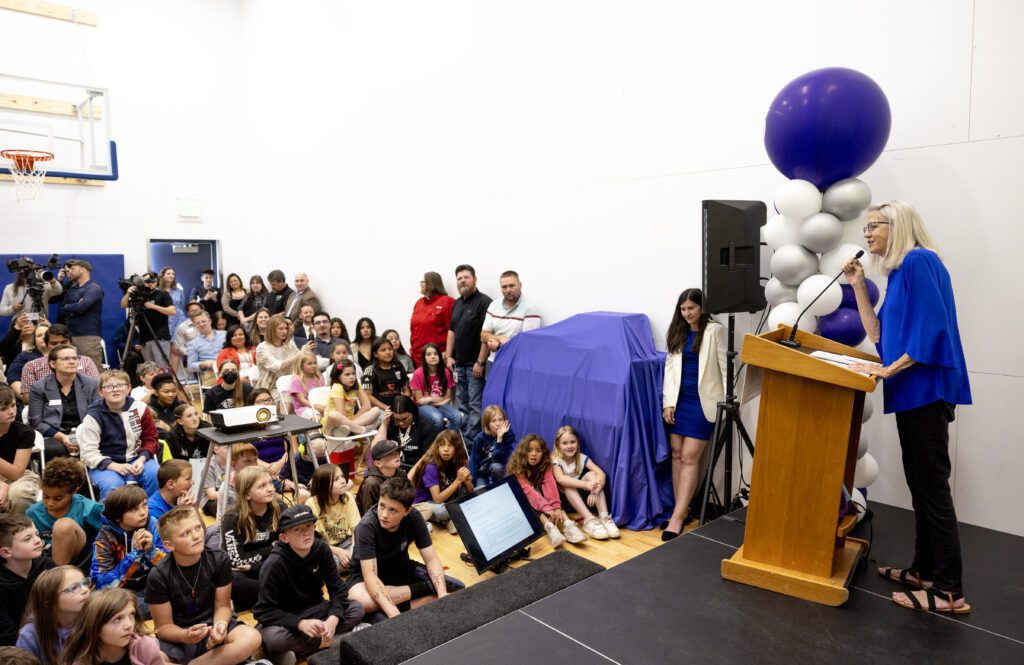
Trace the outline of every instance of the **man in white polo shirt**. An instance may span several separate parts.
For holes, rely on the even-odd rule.
[[[539,328],[542,324],[541,316],[538,309],[522,295],[522,286],[516,271],[508,270],[501,274],[500,283],[503,299],[493,301],[487,310],[481,333],[481,340],[486,343],[491,353],[488,359],[488,371],[493,361],[494,355],[502,345],[521,332]]]

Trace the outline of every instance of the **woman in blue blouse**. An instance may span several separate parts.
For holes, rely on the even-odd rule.
[[[875,342],[883,365],[859,364],[850,368],[884,379],[884,413],[895,413],[906,479],[911,494],[916,523],[915,559],[908,569],[880,568],[879,574],[919,590],[893,593],[893,600],[906,607],[942,612],[967,613],[971,609],[963,597],[962,562],[957,521],[949,485],[951,467],[948,449],[948,425],[954,418],[955,405],[972,403],[966,365],[960,339],[950,277],[917,211],[905,201],[889,201],[870,207],[864,232],[869,251],[889,278],[886,296],[877,316],[870,303],[861,264],[855,258],[845,265],[844,273],[855,292],[860,317],[870,339]]]

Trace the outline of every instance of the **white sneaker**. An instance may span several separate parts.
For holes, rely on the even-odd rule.
[[[350,434],[351,430],[350,426],[344,425],[338,425],[334,430],[331,435],[336,438],[342,438],[346,437]]]
[[[573,520],[567,518],[563,524],[563,533],[567,541],[572,544],[578,544],[588,540],[587,535],[582,532]]]
[[[602,523],[598,518],[593,517],[583,522],[582,530],[586,535],[597,540],[604,540],[610,537]]]
[[[610,516],[611,515],[605,515],[599,518],[599,519],[609,538],[619,538],[621,534],[620,530]]]
[[[552,547],[556,548],[562,545],[566,539],[557,529],[553,523],[549,522],[544,526]]]

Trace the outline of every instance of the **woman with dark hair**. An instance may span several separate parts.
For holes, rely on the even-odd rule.
[[[250,336],[251,344],[256,345],[266,340],[267,336],[267,328],[271,316],[268,308],[262,307],[253,316]]]
[[[235,309],[238,315],[239,321],[246,329],[251,331],[255,323],[255,316],[262,309],[266,309],[269,296],[269,292],[261,275],[253,275],[250,279],[250,288],[242,300]]]
[[[244,288],[241,278],[235,273],[230,273],[225,282],[225,288],[222,297],[222,310],[228,321],[229,326],[240,323],[240,313],[238,309],[248,294]]]
[[[410,322],[410,355],[418,367],[424,347],[429,343],[437,344],[441,349],[445,349],[455,300],[447,295],[441,276],[435,272],[426,272],[420,283],[421,298],[415,303]]]
[[[387,329],[380,335],[391,343],[395,356],[395,361],[401,364],[406,373],[411,375],[415,368],[415,364],[412,358],[407,353],[402,344],[399,333],[393,329]]]
[[[884,380],[884,412],[895,414],[905,474],[915,514],[916,536],[913,562],[906,568],[879,567],[881,576],[915,589],[893,593],[892,599],[904,608],[961,614],[972,611],[963,594],[962,559],[957,519],[949,485],[950,469],[948,425],[955,419],[955,405],[973,403],[959,331],[951,277],[917,210],[904,201],[887,201],[869,208],[864,233],[868,249],[888,279],[885,301],[876,315],[871,304],[860,262],[853,258],[844,267],[844,274],[853,288],[861,320],[869,339],[875,343],[883,364],[852,363],[849,368]]]
[[[376,330],[374,322],[368,317],[362,317],[357,321],[356,328],[356,338],[352,343],[352,347],[355,352],[355,360],[363,371],[372,364],[374,359],[372,347],[374,342],[377,338]]]
[[[340,339],[348,341],[350,340],[349,334],[343,320],[337,317],[335,317],[330,319],[330,334],[332,338]]]
[[[230,327],[226,332],[224,345],[217,357],[216,362],[218,367],[226,360],[232,360],[235,364],[244,384],[249,384],[249,369],[256,364],[255,348],[251,343],[242,325],[237,324]]]
[[[667,349],[663,393],[663,418],[670,427],[670,441],[672,453],[672,473],[675,507],[662,535],[662,541],[671,540],[681,533],[698,481],[701,459],[713,430],[718,402],[724,401],[727,369],[724,327],[711,319],[702,309],[703,295],[700,289],[692,288],[683,291],[678,298],[667,336]]]

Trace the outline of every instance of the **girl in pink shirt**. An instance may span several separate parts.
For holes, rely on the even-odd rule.
[[[526,496],[542,524],[553,547],[557,547],[567,540],[574,544],[586,541],[587,537],[566,514],[562,509],[556,481],[553,472],[549,449],[543,438],[534,434],[529,434],[522,439],[510,457],[507,467],[507,473],[516,477]]]

